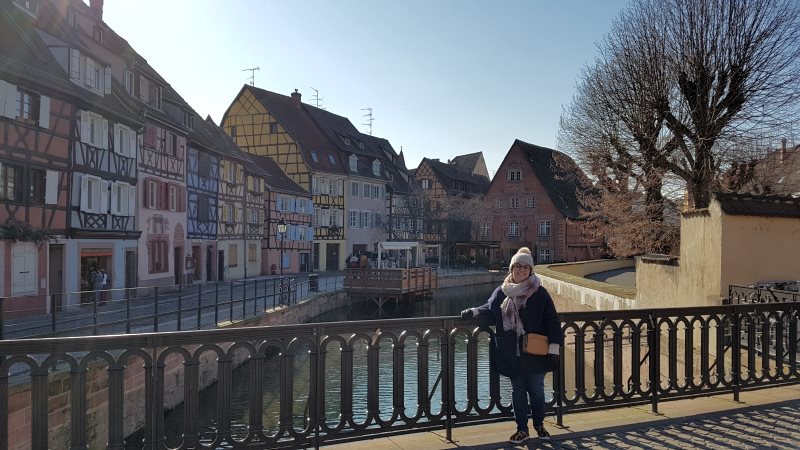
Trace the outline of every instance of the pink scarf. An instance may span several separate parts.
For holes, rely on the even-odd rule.
[[[533,274],[527,279],[520,283],[513,283],[513,277],[510,273],[504,281],[502,285],[502,290],[507,296],[501,305],[501,308],[504,330],[515,330],[518,336],[525,334],[524,328],[521,320],[519,316],[519,311],[525,307],[527,299],[538,290],[541,285],[539,277]]]

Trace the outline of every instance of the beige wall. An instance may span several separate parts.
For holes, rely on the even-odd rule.
[[[708,209],[685,212],[681,218],[681,246],[679,263],[676,267],[641,261],[637,262],[637,294],[641,307],[704,306],[719,306],[723,298],[727,297],[729,284],[748,285],[761,281],[796,280],[800,278],[800,220],[793,218],[735,215],[725,215],[717,201],[713,200]]]
[[[576,276],[583,277],[590,274],[624,268],[635,267],[635,260],[631,259],[622,259],[620,260],[596,260],[557,264],[549,264],[547,267],[552,270]]]

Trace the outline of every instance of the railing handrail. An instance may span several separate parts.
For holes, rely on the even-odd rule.
[[[446,429],[449,437],[453,427],[508,418],[511,412],[506,391],[500,392],[499,375],[490,369],[487,377],[478,377],[478,358],[487,361],[492,328],[480,318],[466,321],[451,316],[357,321],[89,337],[0,340],[0,373],[7,373],[14,364],[30,365],[32,414],[47,414],[47,376],[58,360],[66,363],[75,401],[86,398],[86,354],[109,370],[109,414],[109,447],[122,444],[123,373],[130,355],[143,360],[147,389],[168,389],[164,383],[169,363],[181,365],[186,380],[198,380],[201,351],[217,352],[217,359],[205,362],[217,366],[220,401],[216,407],[229,407],[232,361],[238,348],[255,363],[247,372],[256,379],[265,375],[263,359],[271,347],[275,349],[280,400],[280,417],[275,434],[266,433],[260,420],[250,420],[247,440],[256,439],[266,447],[298,447],[370,438],[376,433],[397,434],[435,428]],[[798,315],[800,302],[670,308],[627,311],[585,311],[560,314],[566,339],[561,368],[553,375],[553,398],[547,404],[561,425],[569,412],[649,403],[656,413],[660,401],[732,393],[735,401],[742,390],[800,383]],[[298,429],[293,419],[291,394],[299,381],[295,358],[308,357],[308,414]],[[334,420],[324,414],[326,368],[340,371],[339,416]],[[363,351],[367,362],[359,379],[367,385],[367,405],[353,405],[354,354]],[[383,360],[390,371],[384,388],[396,393],[383,408],[388,415],[379,413],[380,351],[391,353]],[[419,395],[416,408],[404,412],[401,398],[408,380],[404,374],[414,374]],[[164,443],[163,418],[145,423],[145,442]],[[149,417],[158,418],[164,414],[164,397],[157,392],[147,391]],[[261,411],[263,383],[249,383],[251,411]],[[197,416],[184,417],[183,439],[198,440]],[[8,377],[0,374],[0,413],[8,414]],[[47,420],[38,420],[31,426],[31,436],[48,436]],[[184,388],[190,405],[196,405],[200,387],[194,382]],[[73,427],[84,426],[86,407],[71,411]],[[339,362],[325,363],[326,354],[340,346]],[[5,421],[0,421],[0,448],[8,435]],[[465,382],[455,382],[456,366],[464,367]],[[86,435],[79,432],[73,446],[86,446]],[[430,374],[442,371],[441,382],[431,383]],[[217,446],[232,439],[228,432],[212,445]],[[355,410],[366,411],[362,421],[352,419]],[[405,358],[407,354],[415,356],[417,372]],[[229,423],[221,423],[221,429],[229,430]],[[219,417],[230,418],[229,410]],[[52,358],[37,359],[32,354]]]

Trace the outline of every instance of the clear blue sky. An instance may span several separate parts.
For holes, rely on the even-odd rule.
[[[373,134],[388,139],[397,151],[403,150],[408,168],[415,168],[424,156],[445,161],[457,155],[483,151],[490,173],[496,170],[515,138],[555,149],[560,112],[571,100],[579,71],[597,55],[595,43],[608,31],[614,19],[627,4],[628,0],[504,1],[416,0],[412,1],[366,0],[285,0],[277,1],[255,0],[105,0],[104,20],[134,47],[202,116],[210,115],[217,123],[250,74],[242,69],[260,66],[255,75],[255,86],[286,95],[298,88],[306,102],[314,105],[312,88],[318,89],[322,108],[346,117],[362,132],[368,132],[362,108],[373,108]]]

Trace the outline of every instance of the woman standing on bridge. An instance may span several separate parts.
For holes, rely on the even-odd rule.
[[[496,326],[495,336],[492,342],[495,347],[494,367],[497,372],[510,378],[512,389],[512,403],[518,430],[510,438],[510,443],[519,444],[530,438],[527,424],[529,411],[532,416],[534,428],[541,439],[549,439],[549,434],[544,427],[544,380],[545,374],[558,368],[560,361],[560,348],[563,343],[560,320],[551,297],[533,271],[533,260],[529,248],[523,247],[512,257],[508,275],[483,306],[467,309],[461,312],[461,319],[468,319],[480,315],[492,315]],[[524,337],[530,333],[547,336],[546,354],[540,355],[526,353],[523,348]]]

